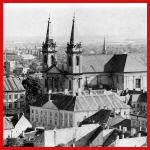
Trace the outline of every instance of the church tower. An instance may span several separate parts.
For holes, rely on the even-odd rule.
[[[105,35],[104,37],[104,41],[102,54],[107,54],[106,46],[105,39]]]
[[[43,71],[44,71],[52,65],[57,65],[57,60],[56,51],[57,53],[56,49],[57,45],[56,47],[56,41],[55,44],[52,36],[52,32],[51,25],[50,17],[49,17],[47,29],[45,42],[43,42],[42,48],[43,64]]]
[[[77,33],[76,28],[75,19],[75,15],[74,15],[72,23],[72,27],[70,39],[70,42],[67,43],[67,49],[66,54],[67,52],[67,72],[71,74],[81,74],[82,72],[82,49],[81,42],[78,41]]]

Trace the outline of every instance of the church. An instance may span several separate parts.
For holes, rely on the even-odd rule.
[[[77,95],[81,92],[87,90],[109,89],[122,90],[128,89],[131,90],[147,90],[147,66],[141,58],[139,54],[128,54],[126,53],[122,54],[118,54],[108,55],[106,48],[105,37],[104,40],[103,51],[101,55],[94,54],[88,55],[84,55],[82,50],[82,46],[81,42],[77,41],[76,34],[76,21],[74,15],[72,22],[72,27],[71,31],[70,40],[67,44],[66,49],[67,66],[66,67],[62,64],[63,67],[59,68],[58,64],[56,43],[52,37],[51,24],[50,17],[48,23],[46,37],[45,41],[42,46],[43,66],[43,90],[45,94],[50,90],[53,92],[63,92],[66,90],[73,96]]]

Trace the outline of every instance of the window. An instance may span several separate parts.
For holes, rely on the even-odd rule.
[[[135,104],[133,104],[133,108],[135,108]]]
[[[20,102],[20,108],[23,108],[23,102]]]
[[[38,122],[38,118],[36,118],[36,122]]]
[[[126,111],[124,111],[124,115],[126,115]]]
[[[68,125],[67,121],[65,121],[65,127],[69,126]]]
[[[12,103],[9,103],[9,108],[12,108]]]
[[[57,113],[55,113],[55,117],[57,117]]]
[[[14,108],[18,108],[18,103],[16,101],[14,104]]]
[[[63,126],[63,122],[61,120],[60,124],[61,128]]]
[[[79,66],[79,56],[76,56],[76,66]]]
[[[36,110],[36,114],[38,114],[38,110]]]
[[[72,66],[72,59],[70,55],[69,58],[69,66]]]
[[[9,99],[12,99],[12,95],[9,95]]]
[[[18,99],[18,94],[14,94],[14,99]]]
[[[32,121],[34,121],[34,118],[32,116]]]
[[[139,108],[139,104],[137,104],[138,109]]]
[[[52,116],[52,112],[49,112],[49,115]]]
[[[70,127],[73,127],[73,123],[71,121],[70,123]]]
[[[70,114],[70,118],[72,121],[72,114]]]
[[[136,88],[141,88],[141,79],[136,79]]]
[[[69,90],[73,89],[72,88],[71,80],[69,80]]]
[[[60,114],[60,118],[63,118],[63,114]]]
[[[47,89],[48,85],[48,81],[49,80],[45,79],[45,86]]]
[[[57,121],[55,119],[55,125],[57,125]]]
[[[50,126],[52,126],[52,120],[50,120]]]
[[[68,115],[66,113],[65,116],[66,120],[68,117]]]
[[[47,63],[47,56],[45,54],[44,59],[44,63]]]
[[[32,110],[32,113],[34,113],[34,110]]]
[[[41,112],[41,117],[42,115],[42,110]]]

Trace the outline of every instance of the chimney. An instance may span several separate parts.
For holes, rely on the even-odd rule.
[[[54,146],[56,146],[56,128],[54,128]]]
[[[123,132],[126,132],[127,131],[127,127],[123,127]]]
[[[122,130],[120,125],[119,128],[120,132]]]
[[[83,95],[81,94],[81,90],[82,89],[78,88],[78,96],[79,96]]]
[[[141,133],[138,133],[138,137],[141,137]]]
[[[131,128],[131,136],[135,135],[136,133],[136,129],[135,128]]]
[[[65,89],[64,92],[65,95],[68,95],[68,89]]]
[[[48,94],[51,94],[52,92],[52,90],[50,90],[49,89]]]
[[[139,130],[140,131],[142,131],[142,127],[140,125]]]
[[[119,140],[119,136],[117,135],[116,141],[116,145],[114,146],[118,147]]]

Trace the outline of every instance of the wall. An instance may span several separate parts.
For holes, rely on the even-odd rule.
[[[146,88],[147,90],[147,72],[142,72],[144,73],[125,73],[124,76],[124,89],[128,88],[130,90],[136,89],[137,90],[145,89]],[[141,88],[136,88],[136,79],[141,79]]]
[[[54,137],[54,130],[49,130],[45,131],[45,147],[54,147],[55,145],[62,144],[66,144],[71,141],[76,137],[76,140],[78,140],[86,135],[98,127],[98,125],[93,124],[91,125],[87,125],[80,127],[76,128],[72,128],[60,129],[56,130],[56,133]]]

